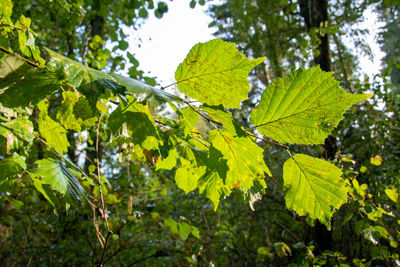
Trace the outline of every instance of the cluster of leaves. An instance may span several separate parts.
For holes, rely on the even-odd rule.
[[[218,39],[195,45],[175,73],[177,87],[182,93],[202,103],[198,108],[188,102],[135,80],[95,70],[48,50],[46,66],[41,59],[34,67],[29,65],[19,56],[14,55],[10,45],[4,52],[10,54],[2,60],[2,91],[0,98],[3,109],[9,111],[19,110],[18,114],[8,115],[3,112],[2,136],[6,149],[2,163],[3,180],[12,183],[22,173],[31,177],[35,185],[46,184],[63,195],[69,192],[80,196],[83,190],[72,171],[80,172],[80,176],[90,181],[88,174],[78,166],[63,156],[69,148],[66,131],[71,130],[81,134],[84,129],[97,126],[97,131],[105,129],[110,143],[126,148],[124,153],[136,153],[141,150],[157,168],[170,169],[176,167],[175,179],[178,186],[187,193],[197,188],[212,200],[216,209],[221,197],[229,195],[232,190],[239,189],[249,198],[254,194],[262,193],[266,187],[265,174],[272,176],[264,160],[263,150],[254,141],[257,137],[236,123],[226,108],[239,108],[241,101],[246,100],[249,89],[247,75],[253,67],[263,62],[264,58],[249,60],[237,50],[233,44]],[[260,103],[251,113],[251,122],[260,133],[282,143],[321,144],[342,118],[342,114],[348,107],[369,97],[369,95],[352,95],[343,91],[329,73],[322,72],[317,66],[308,70],[300,69],[287,78],[275,80],[263,93]],[[313,219],[318,219],[329,228],[332,212],[347,200],[347,190],[341,177],[341,171],[329,163],[305,155],[297,154],[284,164],[284,175],[287,207],[294,210],[300,215],[308,215]],[[150,96],[171,104],[180,120],[167,119],[152,113],[147,100]],[[49,155],[26,166],[25,157],[32,157],[29,153],[35,138],[44,144]],[[200,115],[214,127],[206,135],[196,134],[195,128]],[[39,48],[19,45],[23,55],[37,61]],[[62,100],[55,114],[48,114],[48,106],[53,95],[61,95]],[[7,28],[21,30],[10,21],[11,9],[7,9],[2,19],[8,22]],[[107,102],[118,100],[119,104],[114,111],[108,111]],[[187,108],[179,109],[172,102],[187,104]],[[156,126],[156,122],[171,128],[163,131]],[[36,187],[51,201],[50,197],[40,185]],[[6,42],[10,39],[5,33],[2,42]],[[157,163],[157,157],[163,158]]]
[[[33,187],[58,209],[58,215],[49,218],[72,222],[88,215],[91,211],[77,211],[66,217],[61,206],[79,205],[73,199],[85,199],[93,210],[98,209],[112,233],[103,239],[99,230],[103,224],[94,221],[97,237],[106,249],[108,237],[113,239],[112,255],[119,253],[129,261],[129,252],[120,239],[128,239],[135,233],[145,232],[150,243],[158,239],[170,241],[160,244],[163,250],[151,250],[149,256],[140,251],[140,244],[135,247],[137,256],[154,257],[169,254],[172,246],[187,257],[185,261],[196,264],[198,254],[206,254],[221,257],[215,250],[224,251],[236,246],[239,251],[249,240],[244,237],[242,245],[234,236],[246,227],[246,221],[240,223],[235,220],[232,207],[223,202],[246,198],[258,211],[255,203],[267,191],[266,202],[269,198],[267,185],[274,181],[276,167],[269,169],[266,164],[273,165],[272,157],[255,141],[260,140],[285,149],[289,158],[283,164],[283,186],[278,186],[284,193],[286,206],[301,216],[306,214],[310,224],[316,218],[330,229],[332,214],[349,198],[366,206],[362,214],[375,220],[376,224],[356,226],[370,242],[388,241],[392,247],[396,246],[394,236],[382,228],[384,211],[368,192],[365,184],[359,185],[351,172],[343,172],[328,161],[298,153],[292,156],[285,144],[321,144],[337,125],[348,107],[370,96],[347,94],[332,77],[332,73],[326,73],[315,67],[308,70],[300,69],[284,79],[277,79],[264,90],[261,99],[247,119],[252,125],[244,129],[231,114],[246,100],[250,87],[247,80],[248,73],[265,59],[261,58],[250,60],[236,50],[235,45],[218,39],[196,45],[175,72],[177,89],[197,102],[187,101],[145,83],[113,73],[99,71],[47,49],[40,54],[34,40],[35,34],[26,22],[21,26],[18,21],[29,21],[23,17],[13,23],[9,1],[2,7],[2,52],[0,84],[0,138],[1,144],[0,173],[2,200],[17,211],[14,220],[19,217],[18,211],[24,204],[18,190],[18,198],[11,197],[15,188]],[[199,244],[199,229],[194,225],[207,224],[207,219],[189,221],[176,212],[172,219],[173,202],[188,206],[196,199],[200,204],[192,210],[208,207],[207,203],[191,192],[197,190],[212,201],[214,207],[223,206],[216,212],[231,219],[212,230],[207,229],[205,244],[215,237],[223,247],[209,245],[205,252]],[[293,248],[306,252],[310,263],[320,264],[333,259],[342,260],[344,256],[338,252],[313,256],[313,245],[296,244],[290,247],[284,242],[269,242],[260,248],[258,239],[254,237],[257,259],[289,256],[296,253]],[[70,139],[71,134],[93,146],[95,155],[87,169],[69,153],[75,146]],[[90,45],[95,54],[88,54],[86,63],[97,68],[104,67],[108,56],[103,58],[102,39],[94,37]],[[132,205],[139,208],[140,182],[149,199],[164,199],[157,209],[143,201],[144,208],[151,215],[144,219],[142,212],[132,211]],[[174,177],[176,185],[189,195],[172,200],[168,194],[173,189],[168,177]],[[112,205],[127,205],[127,218],[123,219],[110,212]],[[396,190],[388,187],[386,196],[397,203]],[[27,38],[26,43],[14,44],[21,31]],[[169,105],[174,112],[172,116],[165,115],[164,105]],[[160,233],[155,234],[150,227],[161,224]],[[75,254],[84,255],[79,247],[70,247]],[[184,211],[187,219],[197,212]],[[119,167],[112,166],[118,155]],[[249,207],[238,206],[244,214]],[[106,155],[101,156],[100,149],[108,150]],[[151,191],[156,187],[162,188],[159,193]],[[169,214],[164,218],[159,217],[162,212]],[[136,66],[128,73],[133,76]],[[143,11],[139,10],[139,16],[145,17]],[[64,229],[71,229],[65,221]],[[381,251],[374,251],[375,255],[382,255]],[[89,149],[82,155],[89,156]],[[347,221],[355,218],[346,216]]]

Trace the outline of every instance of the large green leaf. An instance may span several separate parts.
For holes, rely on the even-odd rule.
[[[60,123],[67,129],[74,130],[80,132],[81,129],[82,119],[78,118],[76,118],[74,111],[74,107],[75,103],[77,103],[79,99],[79,95],[75,92],[70,91],[66,91],[62,93],[63,99],[63,100],[57,114],[57,118]]]
[[[168,156],[158,161],[156,166],[156,170],[163,169],[170,170],[175,167],[177,163],[178,155],[175,148],[174,148],[170,150]]]
[[[164,91],[154,88],[154,87],[140,81],[117,74],[113,73],[109,75],[111,75],[118,84],[125,87],[127,93],[132,95],[136,97],[138,101],[142,101],[145,99],[153,97],[158,100],[165,102],[175,101],[176,102],[183,102],[183,100],[179,97]]]
[[[116,94],[124,92],[122,86],[118,85],[109,74],[89,67],[82,64],[48,49],[49,58],[47,65],[56,72],[60,79],[64,80],[67,83],[77,89],[88,98],[91,103],[95,103],[98,97],[107,90],[110,90]]]
[[[17,176],[22,173],[23,170],[26,169],[25,157],[22,156],[14,152],[13,156],[0,160],[0,192],[4,191],[2,190],[7,190],[16,180]]]
[[[205,194],[212,202],[215,210],[217,209],[220,201],[220,198],[230,192],[226,189],[224,185],[223,180],[219,175],[217,171],[209,171],[203,177],[199,179],[198,184],[199,191],[201,194]]]
[[[60,125],[49,117],[50,116],[39,117],[38,122],[39,131],[41,135],[41,136],[45,138],[48,144],[56,149],[59,153],[63,153],[67,152],[69,145],[69,143],[66,134],[67,131]]]
[[[11,108],[20,106],[24,107],[30,104],[35,104],[46,97],[49,94],[61,88],[57,77],[55,73],[49,72],[45,69],[32,67],[14,56],[8,56],[0,62],[0,102],[3,106]]]
[[[140,145],[144,149],[156,149],[162,142],[155,126],[155,123],[148,106],[135,102],[135,100],[128,98],[130,101],[126,106],[121,102],[119,107],[115,110],[114,110],[109,119],[108,128],[111,132],[113,139],[117,139],[118,137],[129,138],[136,144]]]
[[[229,170],[226,159],[224,159],[222,153],[213,146],[210,146],[207,160],[204,162],[207,167],[206,174],[201,177],[198,182],[198,186],[200,194],[205,194],[213,203],[215,211],[218,207],[221,196],[229,195],[231,189],[223,183],[225,182],[228,170]]]
[[[42,182],[49,185],[53,189],[64,195],[67,193],[75,198],[80,198],[84,194],[84,190],[76,178],[63,164],[64,163],[51,159],[44,159],[36,161],[37,166],[36,174],[42,178]]]
[[[173,95],[155,88],[140,81],[136,80],[117,74],[108,74],[102,71],[97,70],[84,65],[78,62],[63,56],[53,51],[49,50],[48,51],[50,58],[47,64],[61,77],[69,84],[78,89],[81,93],[85,95],[89,101],[94,102],[98,96],[107,90],[109,90],[116,94],[123,93],[131,94],[141,101],[149,97],[154,97],[165,102],[170,101],[176,101],[180,102],[183,100]]]
[[[192,48],[184,61],[178,67],[175,73],[178,89],[186,95],[209,105],[217,105],[221,104],[227,108],[238,108],[242,100],[246,99],[250,86],[247,77],[250,70],[265,60],[265,58],[261,58],[250,60],[237,50],[234,43],[226,42],[219,39],[215,39],[204,43],[199,43]]]
[[[286,205],[289,209],[296,211],[300,216],[307,215],[313,219],[317,219],[330,229],[330,219],[333,215],[334,209],[338,209],[347,199],[347,189],[344,182],[341,178],[342,173],[340,169],[336,167],[332,164],[326,161],[302,154],[297,154],[285,162],[283,168],[283,172],[284,186],[287,190],[285,195]]]
[[[182,166],[176,170],[175,179],[176,184],[183,190],[187,193],[197,188],[198,181],[203,174],[204,174],[206,170],[205,166],[196,167],[191,165],[190,161],[189,161],[182,158],[180,160]]]
[[[66,91],[62,93],[63,99],[61,106],[57,113],[57,118],[61,125],[67,129],[77,131],[79,132],[83,129],[89,127],[94,126],[97,120],[97,119],[93,114],[91,107],[86,98],[75,91]]]
[[[271,176],[272,176],[268,168],[265,163],[263,155],[263,149],[256,144],[248,137],[234,137],[232,134],[225,130],[214,130],[209,133],[210,141],[213,146],[222,153],[223,157],[227,162],[227,165],[229,169],[226,175],[225,185],[230,189],[233,188],[241,188],[245,191],[249,189],[253,186],[255,180],[262,182],[265,176],[264,172]],[[266,188],[265,181],[264,183]]]
[[[188,107],[186,107],[176,111],[179,116],[180,122],[180,127],[183,128],[184,134],[187,135],[192,131],[194,127],[198,124],[199,120],[199,114],[195,112],[192,108]]]
[[[349,94],[339,87],[339,82],[332,77],[332,73],[323,72],[318,66],[307,70],[301,68],[288,77],[283,79],[277,79],[267,87],[262,96],[260,103],[251,113],[251,123],[256,126],[259,132],[264,135],[271,137],[277,141],[283,143],[312,144],[321,144],[336,126],[343,117],[343,113],[352,105],[370,97],[372,95],[354,94]]]
[[[5,25],[12,25],[11,17],[13,4],[11,0],[3,0],[1,1],[0,2],[0,19],[2,24]],[[11,31],[11,27],[0,27],[0,45],[4,47],[8,47],[9,43],[8,32]],[[4,52],[0,51],[0,59],[7,55]]]

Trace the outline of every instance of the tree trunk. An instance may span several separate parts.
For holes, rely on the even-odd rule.
[[[309,31],[313,28],[320,28],[320,26],[328,23],[328,0],[301,0],[299,1],[301,16],[303,17],[307,30]],[[329,44],[329,34],[319,34],[318,36],[321,42],[318,47],[319,55],[314,57],[314,61],[315,65],[319,65],[322,70],[328,72],[332,71],[331,58]],[[312,233],[312,237],[316,244],[319,251],[330,250],[332,246],[332,233],[323,225],[317,221],[311,232]],[[335,157],[337,150],[336,138],[329,136],[325,140],[323,157],[326,159],[331,160]]]

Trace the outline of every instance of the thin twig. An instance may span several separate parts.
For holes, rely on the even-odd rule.
[[[184,101],[184,103],[188,105],[188,106],[202,117],[207,120],[207,121],[216,123],[217,124],[222,125],[222,123],[214,120],[208,117],[203,114],[197,109],[191,105],[188,101]]]
[[[161,90],[163,90],[170,87],[175,85],[179,83],[180,82],[175,82],[173,83],[172,83],[166,86],[162,87],[161,86]]]
[[[0,45],[0,50],[5,53],[11,55],[12,55],[19,58],[20,59],[24,61],[30,65],[38,68],[42,67],[38,64],[25,58],[21,56],[16,53],[12,52],[5,48],[1,46]]]
[[[274,141],[266,139],[266,138],[256,136],[256,135],[250,132],[246,131],[249,134],[255,138],[262,140],[269,143],[283,148],[288,149],[288,146],[284,145]]]
[[[82,60],[85,60],[87,51],[88,51],[89,42],[89,38],[86,38],[85,43],[84,50],[82,56]],[[86,34],[90,35],[92,30],[92,27],[90,27],[88,33]]]
[[[135,194],[145,194],[161,190],[164,188],[162,187],[158,188],[156,188],[146,191],[139,191],[133,193]]]
[[[283,225],[277,221],[275,219],[274,223],[275,223],[282,228],[293,237],[296,241],[301,242],[301,241],[296,235]]]
[[[0,27],[10,27],[16,29],[20,31],[22,31],[24,30],[14,25],[8,24],[0,24]]]
[[[105,243],[103,250],[102,255],[99,262],[98,266],[101,267],[103,266],[103,262],[105,255],[106,251],[109,238],[110,238],[111,232],[109,231],[106,238]]]
[[[208,145],[201,140],[191,134],[190,135],[191,137],[203,145],[208,148],[210,146]]]
[[[159,124],[167,127],[171,127],[172,128],[171,126],[164,123],[153,118],[155,122]]]
[[[93,224],[95,228],[96,232],[96,235],[99,242],[102,248],[104,248],[104,246],[103,242],[105,242],[105,240],[98,228],[98,226],[96,224],[96,205],[92,203],[92,202],[88,200],[88,202],[92,209],[93,215]]]
[[[96,161],[97,168],[97,172],[99,187],[100,196],[102,209],[103,214],[108,232],[110,232],[110,230],[108,222],[107,215],[105,211],[105,205],[102,190],[101,185],[102,187],[100,171],[99,148],[99,130],[101,122],[103,115],[103,113],[101,113],[96,130],[96,155],[97,163]]]

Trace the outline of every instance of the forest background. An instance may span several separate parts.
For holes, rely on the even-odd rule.
[[[103,1],[98,0],[16,1],[2,0],[0,4],[2,61],[0,71],[0,114],[2,119],[0,157],[0,261],[5,266],[33,265],[164,266],[223,266],[227,265],[262,266],[305,266],[309,265],[348,266],[399,266],[400,218],[398,195],[400,188],[399,144],[400,36],[399,1],[332,1],[303,0],[295,1],[239,0],[210,2],[208,13],[214,21],[209,25],[217,28],[216,37],[235,43],[237,48],[250,58],[267,57],[265,61],[250,72],[251,89],[247,99],[237,108],[229,109],[236,121],[245,128],[251,128],[249,114],[259,102],[265,87],[278,78],[285,77],[299,68],[319,65],[323,71],[332,72],[342,88],[351,93],[374,93],[373,97],[350,108],[344,118],[322,145],[305,146],[277,145],[269,139],[258,139],[257,144],[264,149],[265,158],[273,177],[265,180],[267,186],[263,196],[244,199],[239,189],[220,199],[194,191],[181,189],[175,173],[162,158],[167,158],[168,151],[134,148],[119,141],[109,141],[109,132],[101,130],[102,117],[93,119],[93,109],[104,113],[104,121],[110,118],[107,110],[83,99],[76,100],[65,92],[46,96],[46,101],[31,110],[27,105],[21,109],[20,104],[33,95],[20,93],[9,99],[5,92],[10,89],[5,58],[12,51],[26,59],[30,66],[43,64],[41,55],[52,52],[39,51],[39,47],[45,47],[94,69],[120,73],[155,87],[167,87],[168,83],[159,85],[156,77],[147,77],[135,55],[128,52],[129,43],[122,27],[137,30],[152,11],[160,21],[168,9],[168,2],[139,0]],[[286,207],[282,165],[288,157],[285,151],[288,146],[293,153],[305,153],[331,162],[342,170],[348,193],[346,202],[334,214],[330,222],[331,228],[307,216],[301,216]],[[48,142],[52,137],[41,132],[46,113],[66,129],[66,138],[54,140],[56,150],[65,150],[65,158],[95,179],[89,181],[81,177],[75,191],[66,185],[64,191],[50,188],[25,169],[26,165],[39,166],[37,174],[55,171],[47,157],[53,152],[39,136],[23,136],[31,141],[26,163],[21,163],[22,150],[27,150],[26,141],[10,141],[7,120],[24,114]],[[362,37],[367,33],[353,26],[363,20],[366,9],[372,9],[384,26],[380,30],[379,43],[384,54],[380,74],[370,78],[364,75],[357,56],[372,54]],[[155,112],[173,118],[171,110],[154,98],[149,97],[150,114],[155,117],[158,127],[171,127],[171,121],[159,118]],[[210,121],[202,118],[195,126],[200,135],[210,129]],[[78,171],[60,169],[62,173],[55,174],[56,180],[69,175],[80,178]],[[116,96],[103,96],[111,104],[107,107],[112,111],[119,103]],[[69,108],[67,98],[81,110],[66,118]],[[186,3],[193,8],[206,2],[193,0]],[[42,83],[34,88],[35,98],[46,85]],[[82,188],[86,197],[74,196]],[[79,117],[80,125],[73,124]]]

